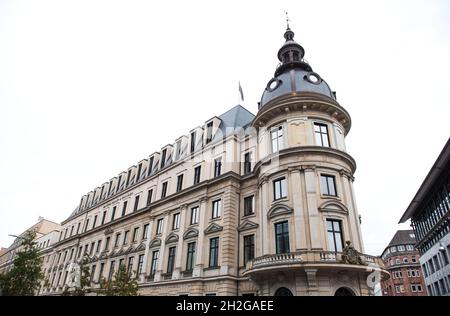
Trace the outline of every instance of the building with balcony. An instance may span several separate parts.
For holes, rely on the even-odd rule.
[[[336,101],[336,95],[303,58],[305,50],[294,39],[294,34],[288,26],[284,35],[285,41],[278,53],[280,64],[264,89],[256,115],[238,105],[196,127],[83,196],[76,210],[63,222],[59,239],[46,261],[45,272],[50,281],[41,291],[41,295],[58,295],[64,290],[66,277],[72,263],[88,256],[93,288],[98,287],[100,279],[111,279],[121,264],[138,278],[140,295],[373,295],[369,279],[375,272],[387,276],[381,259],[364,254],[360,223],[352,185],[357,164],[345,149],[345,138],[351,127],[351,115]]]
[[[450,296],[450,185],[450,139],[449,139],[402,217],[399,223],[403,223],[410,219],[417,239],[416,247],[418,248],[420,255],[420,261],[424,274],[428,295],[433,296]]]
[[[415,235],[413,230],[398,230],[390,243],[384,250],[381,257],[386,267],[390,274],[390,278],[382,281],[382,292],[383,296],[427,296],[422,269],[419,260],[420,255],[418,251],[415,247],[416,242]]]

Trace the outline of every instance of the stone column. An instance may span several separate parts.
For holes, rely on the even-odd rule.
[[[161,238],[161,243],[158,262],[157,268],[155,274],[155,282],[157,282],[161,280],[161,275],[163,272],[163,265],[165,261],[165,250],[166,246],[165,244],[165,240],[168,234],[169,226],[169,221],[170,215],[168,211],[164,212],[163,232]]]
[[[323,224],[318,212],[316,184],[316,173],[315,166],[305,166],[305,181],[307,202],[309,221],[310,225],[310,229],[311,245],[312,249],[322,250],[323,248],[322,237],[323,239]]]
[[[260,235],[259,233],[260,243],[261,255],[269,254],[269,245],[268,240],[269,232],[268,228],[267,211],[270,207],[269,206],[269,195],[268,178],[264,176],[260,181],[259,185],[260,197]]]
[[[177,245],[177,252],[175,260],[175,266],[174,271],[172,277],[172,279],[179,279],[181,276],[182,267],[183,247],[183,236],[185,229],[185,223],[187,216],[187,205],[185,204],[180,207],[180,223],[178,235],[179,239]]]
[[[208,215],[207,203],[207,199],[208,198],[204,197],[200,199],[199,218],[200,220],[198,229],[199,233],[197,244],[196,255],[195,266],[193,270],[193,277],[203,277],[204,257],[204,249],[205,245],[204,239],[205,241],[204,231],[206,227]]]
[[[348,218],[349,221],[353,246],[360,252],[364,252],[364,248],[362,238],[360,226],[359,217],[354,196],[353,188],[352,183],[354,179],[352,175],[342,169],[341,173],[342,181],[344,189],[345,198],[347,203],[346,205],[348,209],[349,213]]]
[[[307,250],[306,228],[305,217],[301,196],[302,187],[301,189],[300,169],[287,168],[290,173],[290,190],[292,198],[294,211],[294,223],[295,231],[294,233],[296,250]]]

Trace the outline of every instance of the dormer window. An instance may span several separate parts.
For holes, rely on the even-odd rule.
[[[116,192],[118,192],[120,188],[121,178],[122,180],[122,175],[120,175],[118,181],[117,185]]]
[[[136,177],[136,182],[138,182],[140,178],[142,167],[142,163],[139,163]]]
[[[129,170],[128,171],[126,183],[126,187],[128,187],[130,181],[131,175],[132,170],[131,169]]]
[[[192,154],[195,150],[196,140],[196,133],[195,131],[191,133],[190,147],[190,151]]]
[[[210,143],[212,140],[212,134],[213,122],[209,122],[207,125],[206,136],[206,144]]]
[[[161,167],[161,169],[164,168],[166,159],[167,149],[164,149],[162,152],[161,163],[160,169]]]
[[[154,158],[155,157],[151,157],[149,161],[148,172],[148,176],[151,175],[153,166]]]

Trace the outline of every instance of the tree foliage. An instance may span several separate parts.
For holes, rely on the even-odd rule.
[[[108,296],[138,296],[138,283],[136,277],[133,277],[131,272],[128,272],[125,267],[125,265],[120,265],[119,269],[114,275],[112,279],[107,281],[104,279],[102,279],[101,284],[101,294]]]
[[[2,295],[13,296],[31,296],[36,294],[39,288],[40,284],[44,277],[42,270],[42,258],[34,240],[36,236],[35,231],[27,231],[23,236],[19,237],[21,242],[20,249],[16,254],[13,262],[13,266],[11,270],[0,275],[0,287]]]

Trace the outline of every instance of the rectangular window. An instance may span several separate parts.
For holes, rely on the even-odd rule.
[[[70,254],[69,260],[72,260],[75,248],[72,248]],[[51,256],[47,257],[47,261],[48,263],[48,258]]]
[[[157,228],[156,233],[157,235],[162,234],[163,226],[163,218],[161,218],[157,220]]]
[[[96,265],[92,265],[90,277],[90,281],[92,282],[93,280],[94,274],[95,276],[96,269]],[[66,273],[66,278],[67,276],[68,270]]]
[[[123,241],[123,245],[127,245],[128,244],[129,236],[130,231],[128,229],[126,232],[125,230]]]
[[[284,127],[280,126],[271,131],[272,148],[272,152],[274,153],[279,151],[279,150],[283,149],[283,128]]]
[[[196,132],[192,132],[191,134],[190,147],[190,151],[192,154],[195,150],[196,140]]]
[[[162,186],[161,198],[165,198],[167,193],[167,187],[168,183],[167,181],[163,183]]]
[[[328,245],[329,251],[342,252],[343,248],[343,238],[342,234],[341,221],[339,220],[335,220],[327,219],[327,229]]]
[[[251,153],[246,153],[244,156],[244,174],[246,175],[250,173],[251,173]]]
[[[108,251],[109,250],[110,238],[111,237],[107,237],[106,239],[104,251]]]
[[[85,225],[84,231],[87,231],[89,223],[89,219],[87,219]]]
[[[181,156],[181,151],[182,149],[181,144],[182,146],[181,141],[182,140],[178,140],[176,143],[176,153],[175,160],[178,160]]]
[[[70,238],[73,234],[74,228],[74,225],[72,225],[70,234]],[[44,245],[45,245],[45,244],[44,243]]]
[[[179,229],[180,225],[180,213],[177,213],[173,215],[173,225],[172,229],[174,230]]]
[[[283,199],[281,198],[286,198],[287,194],[286,189],[286,180],[285,178],[281,178],[274,181],[273,182],[274,196],[274,200]]]
[[[320,176],[321,186],[321,193],[324,195],[332,196],[336,196],[337,194],[336,195],[335,177],[330,175],[322,175]]]
[[[178,175],[177,180],[177,187],[176,191],[179,192],[182,190],[183,180],[183,174],[179,174],[181,175]]]
[[[221,168],[222,164],[221,160],[222,160],[221,158],[217,158],[216,160],[215,158],[214,165],[214,177],[217,177],[221,175]]]
[[[196,246],[196,242],[192,242],[187,244],[187,254],[186,267],[186,271],[192,271],[194,266],[194,262]]]
[[[275,226],[276,249],[276,254],[282,253],[286,253],[290,252],[289,237],[288,221],[283,221],[285,222],[276,223]]]
[[[253,195],[244,198],[244,216],[245,216],[249,215],[254,214],[254,210],[253,205],[254,197]]]
[[[318,146],[329,147],[329,142],[327,125],[319,123],[314,123],[314,128],[316,140],[316,143]]]
[[[138,260],[137,276],[139,276],[142,272],[144,257],[143,253],[142,255],[139,255]]]
[[[151,267],[150,274],[153,276],[155,273],[157,268],[159,255],[159,250],[156,250],[152,252],[152,256]]]
[[[212,219],[220,217],[221,205],[221,200],[216,200],[212,202]]]
[[[104,224],[106,219],[107,211],[104,211],[103,214],[101,224],[102,226]]]
[[[108,279],[108,281],[111,281],[115,271],[114,272],[115,266],[114,268],[115,264],[115,261],[111,261],[109,274]]]
[[[209,122],[207,125],[207,129],[206,133],[207,131],[206,140],[206,144],[210,143],[212,140],[212,132],[213,122]]]
[[[102,241],[100,240],[97,241],[96,253],[98,254],[100,252],[101,246]]]
[[[117,193],[119,191],[122,177],[122,175],[120,175],[118,179],[116,191]]]
[[[153,189],[149,189],[151,190],[148,190],[147,199],[147,206],[149,206],[151,204],[153,192]]]
[[[82,222],[79,222],[77,228],[77,234],[79,234],[81,223]]]
[[[93,221],[92,229],[93,228],[95,228],[97,219],[97,217],[99,216],[95,215]]]
[[[119,245],[119,241],[121,234],[122,233],[117,233],[116,236],[114,247],[118,247]]]
[[[191,209],[191,217],[190,224],[197,224],[199,220],[199,207],[194,207],[192,208]]]
[[[127,271],[129,275],[131,275],[133,271],[133,269],[132,271],[133,267],[134,257],[130,257],[128,258],[128,262]]]
[[[112,210],[111,219],[112,222],[114,220],[117,206],[114,206]]]
[[[254,258],[255,251],[254,236],[255,235],[247,235],[249,236],[244,236],[244,265],[246,265],[246,263]]]
[[[112,179],[109,183],[107,196],[110,196],[112,187],[112,181],[113,183]]]
[[[169,248],[168,259],[167,269],[167,273],[172,273],[173,271],[175,260],[176,250],[176,246],[174,246]]]
[[[139,206],[139,201],[140,197],[139,195],[135,197],[134,207],[133,208],[133,212],[137,211]]]
[[[135,180],[136,184],[140,179],[142,167],[142,163],[139,163],[137,172],[136,177],[136,182]]]
[[[127,176],[126,183],[125,187],[128,187],[131,176],[131,174],[132,170],[130,170],[132,169],[128,170]]]
[[[149,224],[145,224],[143,227],[143,232],[142,239],[145,240],[148,238],[148,234]]]
[[[197,166],[194,170],[194,185],[199,183],[200,181],[201,170],[201,166]]]
[[[164,149],[162,152],[160,167],[161,169],[165,167],[166,158],[167,150],[168,149]]]
[[[209,261],[209,267],[217,267],[218,265],[218,259],[219,241],[219,237],[215,237],[210,239]]]
[[[126,212],[127,206],[128,201],[125,201],[123,205],[122,212],[122,216],[121,214],[122,217],[125,216]]]
[[[154,157],[151,157],[149,161],[148,172],[148,176],[151,175],[153,167]]]
[[[135,227],[133,231],[133,235],[132,242],[136,242],[138,237],[139,227]]]
[[[100,266],[99,276],[98,277],[97,282],[100,282],[102,280],[104,269],[105,263],[101,263]]]

